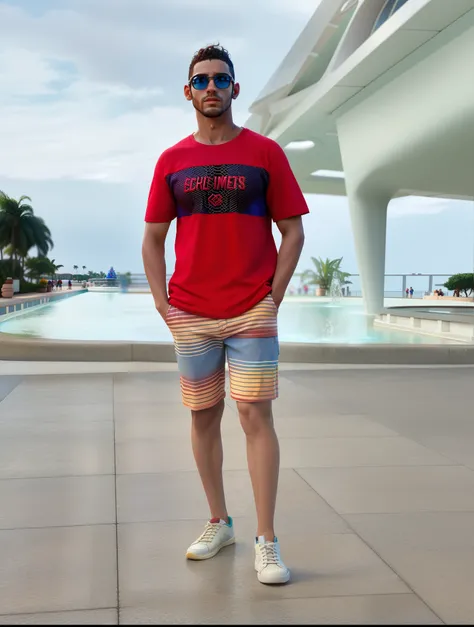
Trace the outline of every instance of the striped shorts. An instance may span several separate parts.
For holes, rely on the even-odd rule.
[[[225,397],[225,366],[226,354],[228,360],[231,396],[234,400],[241,402],[258,402],[277,399],[278,393],[278,367],[279,347],[277,327],[277,309],[272,297],[268,295],[252,309],[237,317],[229,319],[211,319],[184,312],[171,305],[166,317],[166,322],[173,336],[179,369],[183,403],[192,410],[197,411],[212,407]]]

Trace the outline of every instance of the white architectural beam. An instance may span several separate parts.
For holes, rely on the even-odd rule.
[[[386,236],[387,212],[389,199],[368,192],[365,196],[353,195],[349,197],[350,212],[357,260],[365,303],[366,313],[375,315],[380,312],[384,305],[384,286],[385,264]]]

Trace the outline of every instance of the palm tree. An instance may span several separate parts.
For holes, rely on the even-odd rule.
[[[78,265],[74,265],[73,268],[73,269],[77,274],[78,267],[79,269]]]
[[[39,255],[44,256],[54,247],[50,231],[42,218],[34,215],[34,211],[30,203],[32,198],[23,195],[17,200],[0,191],[0,248],[11,247],[12,274],[19,257],[22,259],[22,266],[24,266],[24,261],[30,249],[36,247]]]
[[[51,260],[46,257],[36,257],[30,258],[26,260],[26,267],[28,271],[28,276],[34,279],[39,279],[42,275],[46,275],[50,277],[54,277],[59,269],[63,267],[63,265],[56,265],[55,260]]]
[[[316,269],[317,270],[309,269],[304,271],[301,277],[301,280],[306,283],[312,285],[318,285],[322,291],[326,292],[331,289],[332,284],[335,278],[343,285],[351,283],[348,279],[351,273],[343,272],[340,268],[343,258],[331,260],[328,257],[325,261],[321,258],[317,258],[311,257],[311,259]]]
[[[53,272],[53,273],[56,277],[58,270],[64,267],[64,265],[62,264],[56,264],[55,259],[52,259],[51,261],[51,265]]]

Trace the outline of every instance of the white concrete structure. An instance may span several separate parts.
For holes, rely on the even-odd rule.
[[[393,197],[411,195],[474,198],[474,0],[320,0],[313,16],[288,54],[252,107],[247,126],[276,140],[284,147],[304,192],[348,196],[361,281],[368,313],[377,313],[383,305],[387,205]],[[345,179],[333,175],[345,173]]]

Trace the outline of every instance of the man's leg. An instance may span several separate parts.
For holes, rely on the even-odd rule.
[[[253,489],[257,515],[257,529],[255,549],[255,568],[259,582],[266,584],[281,584],[289,581],[290,573],[280,557],[280,546],[274,530],[274,519],[279,470],[279,446],[273,423],[272,410],[272,399],[277,397],[278,381],[278,338],[254,338],[245,339],[233,338],[230,341],[232,349],[228,348],[232,398],[236,399],[240,418],[247,440],[247,458]],[[242,359],[236,359],[237,353]]]
[[[279,446],[273,423],[272,402],[278,395],[278,369],[279,347],[277,332],[277,310],[272,298],[268,296],[250,311],[235,319],[227,321],[228,336],[225,341],[229,364],[231,395],[237,403],[240,418],[247,440],[247,454],[257,513],[257,540],[255,546],[255,567],[259,581],[268,584],[277,584],[286,583],[290,577],[290,572],[281,560],[279,544],[274,528],[274,518],[279,470]]]
[[[272,407],[272,401],[251,403],[239,402],[237,404],[241,423],[246,436],[247,444],[247,460],[254,494],[257,516],[257,537],[263,536],[270,541],[275,537],[274,520],[279,471],[279,445],[273,424]]]
[[[224,409],[224,400],[221,400],[218,404],[208,409],[197,411],[192,411],[192,447],[196,463],[206,495],[212,519],[222,519],[228,522],[228,515],[225,500],[222,472],[223,458],[223,451],[221,433],[221,421]]]
[[[203,533],[187,548],[186,557],[192,560],[202,560],[211,558],[215,555],[224,547],[234,543],[235,539],[232,520],[228,515],[225,500],[222,471],[223,459],[223,451],[220,426],[224,408],[224,400],[222,399],[208,409],[192,410],[192,447],[196,463],[208,502],[211,516],[205,527]]]
[[[183,404],[191,409],[192,417],[192,427],[191,432],[193,453],[210,508],[211,518],[205,527],[204,531],[188,549],[186,555],[188,559],[199,560],[211,558],[223,547],[235,542],[232,522],[227,513],[224,494],[222,473],[223,455],[220,426],[224,407],[225,385],[225,351],[223,341],[218,338],[218,327],[216,322],[183,312],[171,306],[166,319],[174,339],[180,376]]]
[[[279,344],[277,334],[277,311],[272,297],[268,296],[251,310],[239,317],[228,322],[227,326],[230,336],[224,342],[226,346],[229,365],[231,396],[237,403],[241,423],[247,438],[247,456],[257,512],[257,535],[273,541],[274,535],[274,517],[279,470],[279,446],[273,423],[272,401],[278,397],[278,372]]]
[[[220,345],[210,350],[204,355],[178,355],[178,362],[181,375],[181,384],[184,404],[190,408],[192,417],[191,436],[193,453],[208,502],[212,519],[217,518],[227,520],[228,516],[225,502],[222,473],[223,457],[223,450],[221,434],[221,421],[225,405],[224,401],[225,389],[225,357],[224,346]]]

